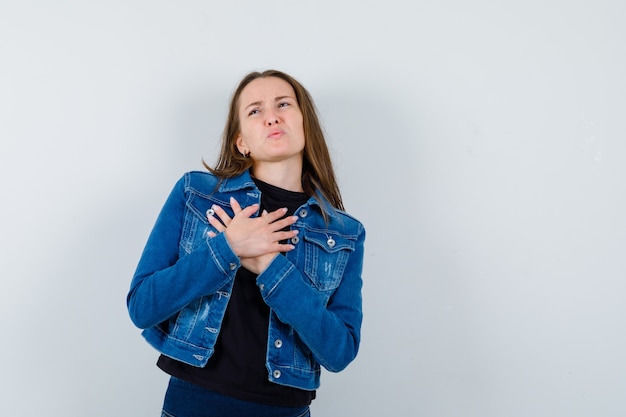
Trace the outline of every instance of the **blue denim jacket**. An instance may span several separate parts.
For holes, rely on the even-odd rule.
[[[210,239],[208,232],[216,230],[207,222],[206,211],[214,204],[221,206],[232,216],[229,200],[232,195],[243,207],[260,202],[260,193],[248,172],[221,182],[214,175],[204,172],[188,172],[178,181],[157,218],[134,275],[127,300],[130,317],[148,342],[161,353],[194,366],[203,367],[212,355],[240,263],[222,233]],[[331,207],[326,200],[321,200],[328,215],[328,223],[322,217],[320,204],[314,197],[296,211],[299,220],[290,227],[300,232],[292,241],[295,249],[275,258],[266,270],[259,275],[256,282],[264,300],[270,308],[270,316],[266,363],[270,381],[311,391],[319,387],[320,365],[332,372],[341,371],[354,359],[358,351],[362,318],[361,277],[364,249],[365,231],[361,223],[352,217]]]

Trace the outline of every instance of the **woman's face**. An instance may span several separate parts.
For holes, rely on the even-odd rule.
[[[292,160],[301,164],[305,141],[302,115],[293,89],[289,83],[277,77],[256,78],[242,90],[239,100],[239,107],[240,131],[236,141],[239,151],[245,154],[249,153],[255,164],[263,162],[279,162]]]

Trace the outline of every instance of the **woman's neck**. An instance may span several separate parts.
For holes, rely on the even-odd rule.
[[[302,181],[302,166],[297,164],[271,163],[266,162],[264,163],[255,163],[251,170],[251,175],[256,178],[264,182],[289,191],[299,192],[303,192]]]

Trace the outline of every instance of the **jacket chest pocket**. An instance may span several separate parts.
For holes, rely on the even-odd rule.
[[[304,271],[307,276],[319,291],[328,291],[336,289],[339,285],[343,276],[350,254],[354,251],[355,245],[355,240],[338,235],[319,231],[307,231],[303,238],[305,246],[305,254]]]
[[[188,199],[186,207],[183,229],[180,241],[180,249],[184,254],[188,254],[192,252],[200,246],[205,245],[207,240],[210,238],[208,234],[210,231],[217,232],[209,223],[207,219],[208,212],[214,204],[220,205],[232,216],[230,212],[230,207],[218,199],[214,198],[207,198],[192,194]]]

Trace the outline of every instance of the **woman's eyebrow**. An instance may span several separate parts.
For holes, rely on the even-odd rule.
[[[295,97],[288,95],[282,95],[284,96],[279,96],[275,97],[274,101],[279,101],[285,99],[290,99],[295,100]],[[244,110],[250,107],[263,105],[262,104],[262,101],[259,100],[251,103],[244,107]]]
[[[252,103],[251,103],[243,108],[246,109],[253,106],[258,106],[262,104],[262,102],[260,101],[256,101]]]

